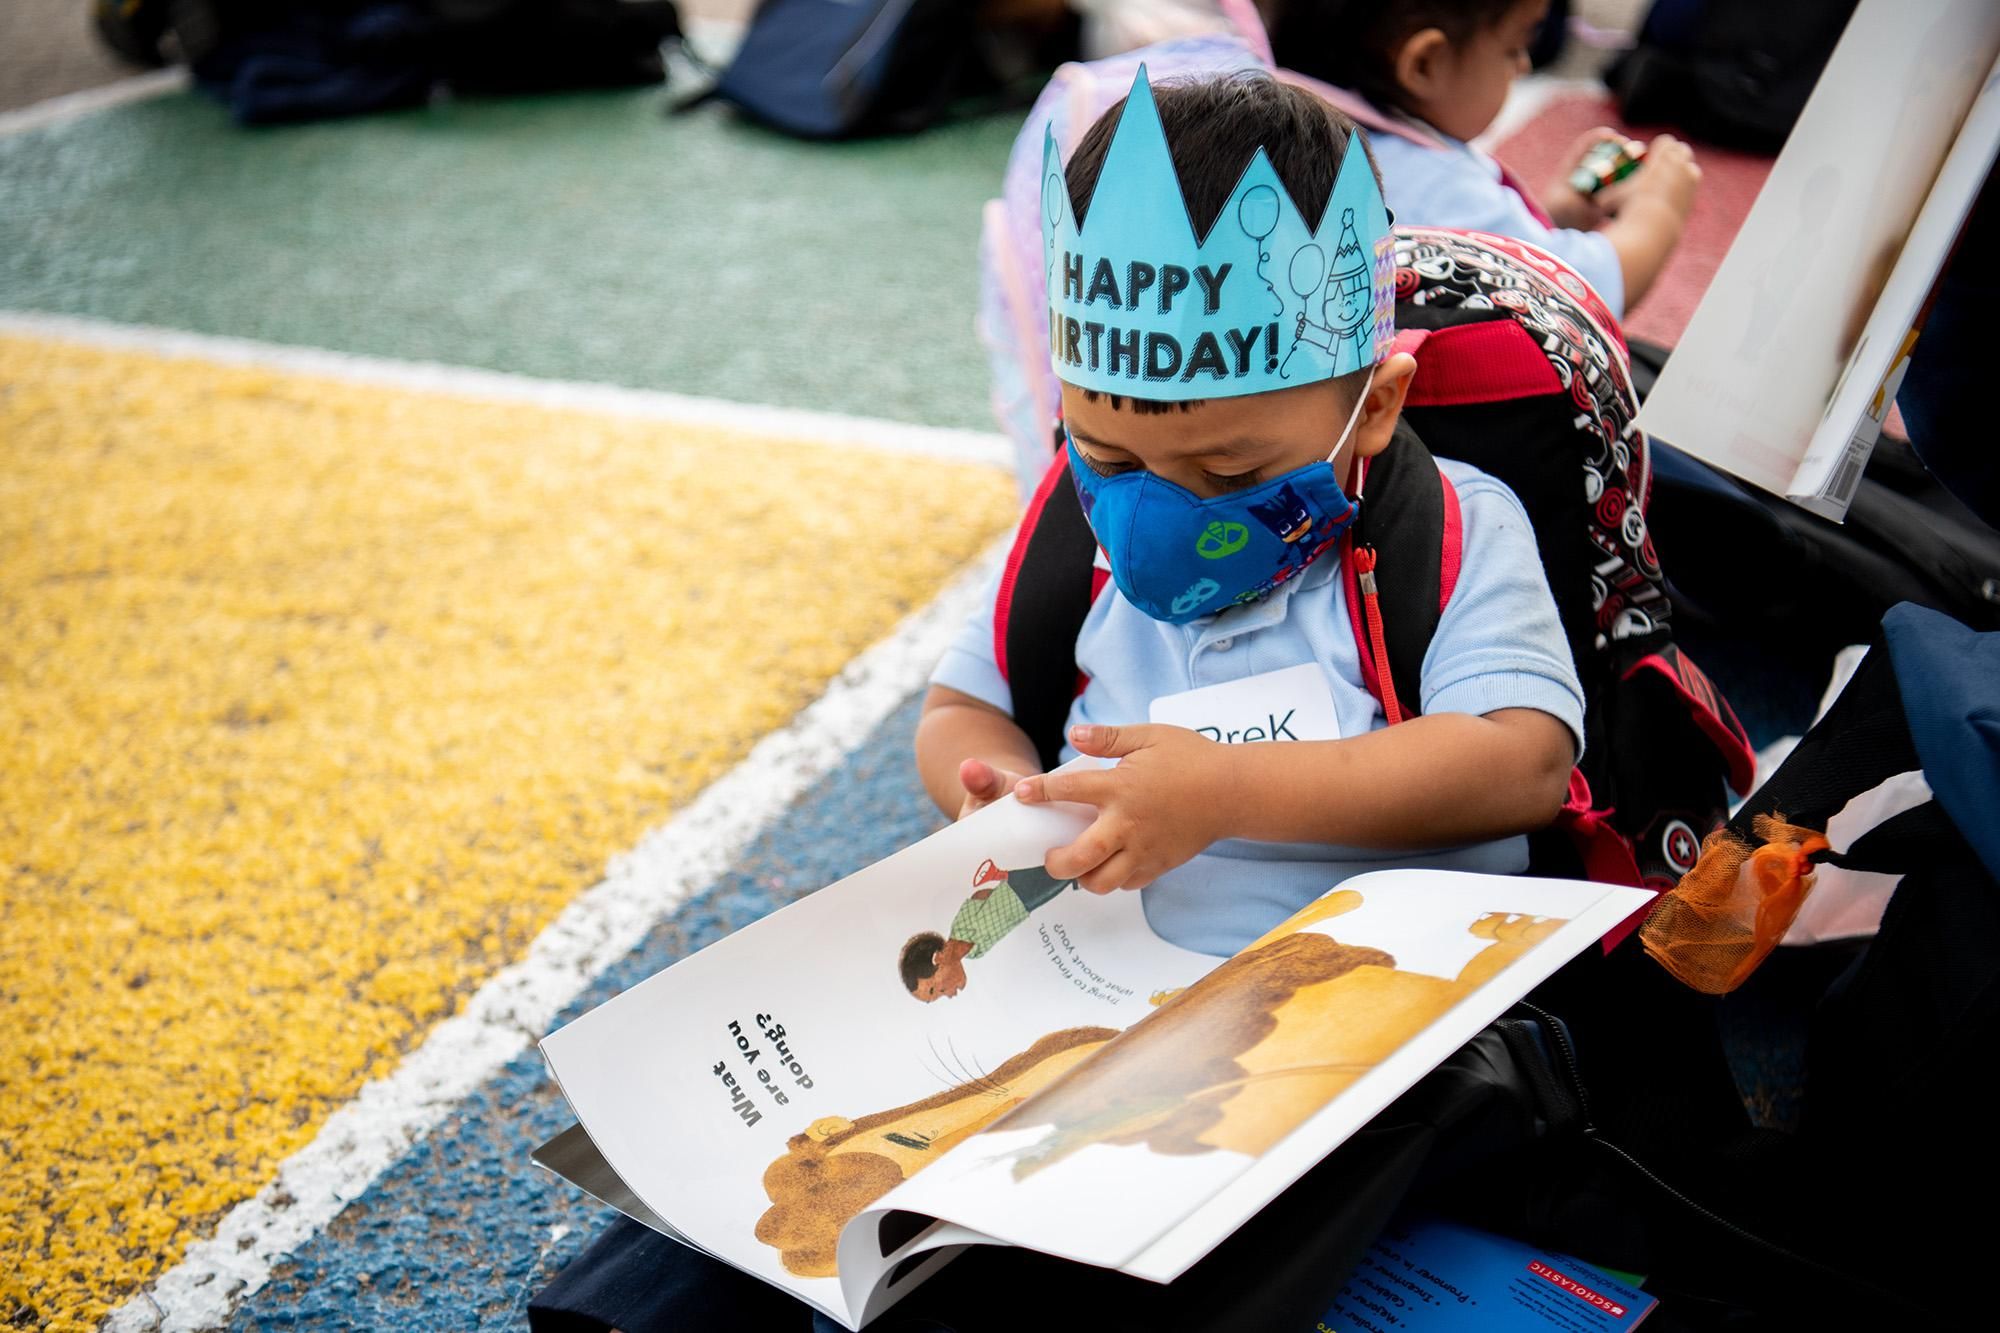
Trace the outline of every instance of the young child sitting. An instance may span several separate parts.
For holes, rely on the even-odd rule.
[[[1150,90],[1143,79],[1084,135],[1065,170],[1051,150],[1042,194],[1054,371],[1061,380],[1067,465],[1114,582],[1094,602],[1074,647],[1086,683],[1071,707],[1066,751],[1119,760],[1113,768],[1043,776],[1035,747],[1016,721],[994,642],[1000,580],[935,671],[917,736],[918,768],[934,801],[958,817],[1003,796],[1094,805],[1097,819],[1075,842],[1048,852],[1047,873],[1095,892],[1139,888],[1150,925],[1174,944],[1230,955],[1347,876],[1391,864],[1515,873],[1526,866],[1525,837],[1557,815],[1582,737],[1582,695],[1524,511],[1509,490],[1469,466],[1440,462],[1459,496],[1463,564],[1421,673],[1421,716],[1391,728],[1366,684],[1339,568],[1366,461],[1390,447],[1421,448],[1398,419],[1416,362],[1392,354],[1395,268],[1374,166],[1345,118],[1313,93],[1252,73]],[[1232,720],[1289,717],[1286,741],[1226,742],[1272,732]]]
[[[1657,278],[1681,236],[1701,175],[1690,147],[1669,134],[1653,139],[1637,172],[1588,196],[1576,191],[1564,174],[1538,193],[1523,189],[1499,163],[1467,142],[1492,125],[1515,77],[1528,71],[1528,48],[1547,11],[1547,0],[1398,0],[1367,7],[1350,0],[1284,0],[1271,26],[1273,50],[1280,65],[1359,94],[1389,123],[1368,137],[1398,222],[1483,231],[1527,240],[1557,254],[1587,279],[1616,314],[1635,306]],[[1567,159],[1574,166],[1597,141],[1626,137],[1601,127],[1578,139]]]

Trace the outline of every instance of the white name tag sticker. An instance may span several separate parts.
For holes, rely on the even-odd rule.
[[[1310,663],[1235,681],[1156,698],[1149,709],[1151,722],[1189,728],[1221,743],[1237,744],[1261,741],[1315,741],[1341,739],[1332,694],[1320,667]]]

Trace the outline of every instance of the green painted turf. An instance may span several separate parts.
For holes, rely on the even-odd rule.
[[[295,128],[247,131],[230,126],[220,108],[193,94],[171,96],[0,140],[0,305],[344,350],[949,425],[988,426],[984,359],[972,330],[980,206],[995,193],[1018,120],[1005,116],[948,125],[912,139],[829,145],[790,141],[711,107],[683,116],[665,115],[666,94],[656,90],[442,104],[422,110]]]

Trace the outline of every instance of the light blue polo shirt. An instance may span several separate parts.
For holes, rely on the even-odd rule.
[[[1335,549],[1264,599],[1177,627],[1146,616],[1109,584],[1093,605],[1077,638],[1077,660],[1090,682],[1071,707],[1068,723],[1123,725],[1148,722],[1153,699],[1312,662],[1322,667],[1343,737],[1385,726],[1384,713],[1365,685]],[[1460,499],[1463,527],[1462,569],[1422,668],[1421,710],[1481,715],[1506,708],[1535,708],[1559,718],[1582,743],[1582,693],[1525,512],[1505,485],[1465,464],[1440,460]],[[1232,955],[1332,886],[1366,870],[1411,866],[1516,874],[1527,866],[1526,838],[1518,836],[1485,843],[1415,852],[1227,839],[1140,891],[1148,922],[1163,938],[1183,947],[1218,955]],[[981,604],[933,673],[931,680],[1011,712],[1011,695],[995,659],[993,621],[999,579],[994,577]]]
[[[1501,181],[1499,163],[1473,146],[1440,134],[1445,148],[1428,148],[1391,133],[1372,133],[1367,138],[1378,166],[1385,199],[1399,224],[1482,231],[1527,241],[1561,258],[1591,285],[1615,315],[1623,316],[1625,292],[1622,269],[1615,248],[1601,232],[1547,227],[1535,217],[1517,192]]]

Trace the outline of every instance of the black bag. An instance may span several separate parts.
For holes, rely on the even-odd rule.
[[[1717,144],[1773,153],[1780,147],[1803,108],[1854,9],[1857,0],[1655,0],[1635,44],[1605,75],[1627,121],[1642,124],[1670,124]]]
[[[423,105],[441,83],[468,93],[504,94],[659,83],[665,77],[660,45],[681,32],[672,0],[299,0],[281,7],[248,0],[175,0],[169,10],[175,37],[199,86],[228,105],[237,122],[247,125],[299,122]]]
[[[129,63],[156,69],[168,63],[160,44],[171,28],[170,0],[91,0],[92,22],[101,40],[118,56]]]
[[[1975,630],[2000,629],[2000,533],[1983,522],[1927,471],[1906,442],[1885,437],[1872,454],[1845,522],[1839,525],[1735,480],[1664,441],[1654,439],[1654,488],[1649,520],[1660,543],[1674,554],[1672,585],[1678,609],[1703,629],[1821,662],[1842,646],[1870,641],[1888,609],[1904,601],[1941,611]],[[1672,353],[1670,348],[1634,339],[1630,344],[1634,386],[1643,401]]]
[[[1836,524],[1724,475],[1656,440],[1655,492],[1650,519],[1661,546],[1672,552],[1676,605],[1729,634],[1829,653],[1846,644],[1868,641],[1889,607],[1907,601],[1944,612],[1977,630],[2000,629],[2000,537],[1934,482],[1901,441],[1884,439],[1870,461],[1844,524]]]
[[[1582,994],[1538,997],[1574,1018],[1582,1077],[1601,1113],[1569,1147],[1571,1160],[1535,1160],[1489,1197],[1542,1193],[1527,1229],[1540,1243],[1651,1274],[1647,1288],[1692,1294],[1694,1310],[1761,1314],[1757,1327],[1983,1327],[1985,1319],[1951,1282],[1910,1280],[1910,1274],[1976,1272],[1990,1248],[1982,1228],[1921,1225],[1987,1196],[2000,1176],[2000,1152],[1989,1135],[1952,1129],[1951,1113],[1983,1097],[1985,1057],[2000,1039],[2000,956],[1989,945],[2000,925],[2000,834],[1991,815],[2000,797],[2000,634],[1976,634],[1932,611],[1903,605],[1886,616],[1867,657],[1827,714],[1703,852],[1704,865],[1648,922],[1645,947],[1684,972],[1704,973],[1716,953],[1748,948],[1748,935],[1711,928],[1720,914],[1659,932],[1687,892],[1702,899],[1739,850],[1795,841],[1792,830],[1822,831],[1853,797],[1919,768],[1934,796],[1812,855],[1812,860],[1900,877],[1876,936],[1862,941],[1777,952],[1736,992],[1716,1002],[1680,988],[1681,1019],[1647,1007],[1624,1013]],[[1798,1127],[1745,1132],[1723,1116],[1654,1107],[1700,1076],[1701,1050],[1687,1040],[1704,1006],[1725,1017],[1748,994],[1756,1011],[1805,1040]],[[1621,1001],[1666,979],[1629,946],[1619,952],[1654,976],[1604,993]],[[1575,981],[1575,963],[1555,980]]]
[[[484,94],[515,94],[572,89],[636,86],[659,83],[666,77],[660,46],[683,35],[673,0],[425,0],[439,24],[440,71],[456,92]]]
[[[918,131],[936,122],[958,99],[1003,91],[1010,81],[1035,69],[1046,70],[1074,54],[1077,28],[1073,15],[1048,28],[987,28],[971,0],[762,0],[733,59],[715,86],[686,105],[723,99],[777,129],[811,140]]]

